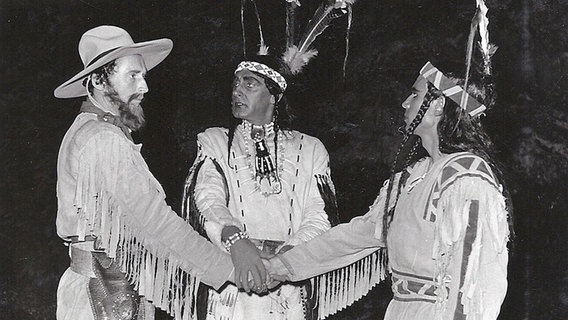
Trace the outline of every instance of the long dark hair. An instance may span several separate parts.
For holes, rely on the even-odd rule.
[[[439,146],[441,152],[448,154],[459,152],[470,152],[486,160],[491,167],[497,178],[503,187],[503,194],[506,200],[510,233],[511,239],[514,235],[513,222],[513,210],[511,198],[508,189],[505,184],[501,167],[495,159],[494,145],[482,126],[480,117],[471,117],[453,100],[446,98],[442,116],[438,124]],[[421,140],[419,136],[413,134],[415,129],[421,122],[425,113],[429,107],[431,102],[444,95],[428,81],[427,91],[422,105],[409,127],[404,133],[403,139],[396,155],[389,180],[384,211],[382,237],[386,244],[388,229],[393,219],[394,213],[402,188],[409,175],[406,169],[427,155],[426,151],[422,148]],[[476,84],[470,84],[467,89],[468,93],[480,101],[489,102],[494,100],[490,97],[486,97]],[[389,210],[396,173],[403,171],[397,185],[394,204]],[[458,83],[462,86],[463,80],[457,79]]]
[[[274,113],[274,131],[275,129],[274,141],[276,149],[275,151],[276,157],[278,145],[277,140],[279,130],[292,130],[292,124],[294,119],[294,115],[290,107],[286,98],[286,95],[275,81],[268,77],[257,72],[251,71],[264,79],[267,88],[270,94],[276,98]],[[258,55],[253,58],[247,60],[264,64],[284,76],[290,74],[289,69],[286,64],[274,57],[269,55]],[[231,168],[230,157],[230,152],[236,128],[242,121],[231,116],[231,123],[228,134],[228,164]],[[286,78],[289,88],[290,84],[288,78]]]
[[[439,144],[440,151],[443,153],[470,152],[484,159],[490,166],[498,181],[503,187],[503,193],[505,200],[510,234],[510,238],[514,239],[513,208],[512,199],[505,181],[502,166],[496,159],[496,152],[494,144],[482,125],[481,120],[481,116],[473,117],[469,116],[457,103],[450,99],[446,99],[446,103],[438,126]],[[473,97],[482,102],[490,108],[493,104],[495,99],[492,88],[488,89],[488,86],[483,86],[473,83],[469,83],[466,91]],[[463,87],[464,79],[453,78],[461,86]],[[435,87],[431,89],[438,91]]]
[[[109,76],[116,72],[116,59],[115,59],[98,68],[91,72],[91,74],[93,74],[99,77],[100,77],[100,81],[103,83],[109,84]],[[87,86],[87,89],[92,95],[94,90],[94,86],[90,80],[88,79],[91,75],[83,80],[83,86]]]

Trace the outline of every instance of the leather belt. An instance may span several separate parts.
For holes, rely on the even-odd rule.
[[[95,274],[93,270],[93,261],[92,252],[78,248],[77,246],[71,245],[70,248],[70,259],[71,257],[70,269],[75,272],[86,277],[95,278]]]
[[[96,241],[97,237],[92,235],[89,235],[85,236],[84,240],[79,240],[79,236],[72,236],[68,238],[72,244],[73,243],[85,242],[92,241]]]

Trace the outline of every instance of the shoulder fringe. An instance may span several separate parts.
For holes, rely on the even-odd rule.
[[[437,280],[444,282],[447,277],[446,269],[452,254],[452,248],[461,235],[466,232],[466,228],[471,224],[469,212],[473,201],[479,202],[477,221],[477,227],[467,265],[463,285],[460,289],[461,295],[461,303],[467,319],[482,319],[484,312],[492,302],[483,300],[482,288],[478,284],[479,279],[478,274],[481,262],[482,230],[488,230],[490,234],[483,235],[484,239],[490,236],[489,241],[484,241],[483,245],[493,245],[493,250],[498,254],[507,254],[507,244],[509,233],[505,200],[501,192],[501,187],[493,180],[488,180],[486,175],[470,171],[457,174],[449,183],[445,183],[441,195],[438,207],[456,214],[448,215],[442,213],[438,215],[434,257],[438,262]],[[501,285],[495,282],[495,286]]]
[[[349,306],[364,296],[377,284],[385,279],[386,271],[384,267],[383,259],[385,259],[381,249],[350,265],[324,274],[311,279],[312,284],[318,295],[318,319],[324,319],[329,316],[334,314]]]
[[[128,223],[128,217],[124,216],[120,202],[113,197],[116,191],[120,176],[125,174],[119,170],[134,164],[143,168],[148,168],[142,160],[135,157],[128,142],[116,138],[106,139],[102,135],[92,136],[95,148],[90,145],[84,148],[79,163],[75,204],[79,218],[78,235],[81,240],[91,234],[97,235],[96,245],[105,251],[108,256],[115,259],[120,264],[121,268],[140,295],[144,296],[156,306],[172,315],[175,320],[187,320],[196,318],[196,294],[200,279],[189,267],[170,257],[160,244],[150,243],[147,236]],[[149,172],[148,184],[141,187],[163,189]],[[165,200],[157,196],[152,202],[151,207],[159,208],[158,203]],[[172,213],[154,212],[155,216]]]

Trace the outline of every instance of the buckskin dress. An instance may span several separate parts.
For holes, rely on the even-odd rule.
[[[331,228],[327,212],[335,205],[335,195],[330,176],[329,158],[326,149],[318,139],[296,131],[282,130],[278,132],[278,156],[275,158],[274,132],[265,138],[273,161],[276,165],[282,188],[281,192],[267,195],[261,193],[255,181],[255,169],[252,163],[255,156],[250,134],[243,125],[238,124],[228,159],[228,130],[224,128],[210,128],[198,135],[199,152],[186,182],[183,211],[197,230],[201,229],[213,243],[224,250],[221,240],[221,232],[224,226],[235,225],[248,234],[260,250],[274,252],[284,245],[296,245],[309,240]],[[207,319],[304,319],[306,315],[306,290],[305,286],[284,285],[272,292],[261,296],[239,292],[235,286],[229,285],[220,292],[208,290]]]
[[[420,161],[408,169],[410,174],[401,192],[387,236],[388,263],[392,281],[393,298],[387,309],[385,319],[413,320],[434,319],[496,319],[507,290],[508,237],[509,233],[505,200],[502,194],[502,188],[486,162],[479,157],[470,153],[457,153],[444,156],[433,163],[431,157]],[[332,270],[325,293],[321,294],[322,303],[328,306],[327,314],[333,314],[366,293],[370,287],[381,280],[381,273],[376,274],[355,270],[352,265],[385,245],[381,239],[385,202],[388,185],[387,180],[367,214],[353,219],[348,223],[339,225],[322,235],[279,256],[284,265],[276,273],[289,275],[293,281],[304,279]],[[344,298],[342,303],[328,303],[337,292]],[[395,187],[400,177],[399,173],[395,178]],[[394,193],[389,207],[393,206]]]
[[[89,280],[96,278],[93,270],[91,252],[100,252],[115,260],[140,295],[178,319],[190,319],[195,311],[195,293],[200,281],[217,288],[230,278],[233,270],[230,256],[213,246],[196,232],[166,204],[164,191],[159,183],[150,172],[140,153],[141,145],[134,144],[117,126],[101,120],[95,113],[83,112],[78,115],[63,139],[59,154],[57,169],[58,178],[57,183],[58,213],[56,222],[58,234],[70,248],[71,267],[67,269],[60,280],[57,297],[57,319],[86,320],[94,318],[90,299]],[[154,308],[146,303],[145,319],[153,319]],[[91,101],[85,101],[82,107],[95,108]]]

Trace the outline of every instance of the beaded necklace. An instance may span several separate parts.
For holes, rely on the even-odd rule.
[[[283,147],[282,143],[283,137],[280,130],[277,134],[277,147],[276,162],[272,159],[266,139],[275,134],[274,125],[273,121],[264,125],[254,125],[243,119],[242,126],[242,132],[244,139],[245,152],[247,157],[249,169],[251,172],[251,176],[255,184],[255,189],[260,191],[263,195],[267,196],[271,194],[279,194],[282,190],[279,171],[282,171]],[[254,145],[254,164],[253,166],[250,144]]]

